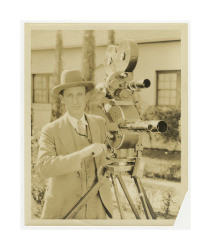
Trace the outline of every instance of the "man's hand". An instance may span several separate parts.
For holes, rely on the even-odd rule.
[[[88,156],[93,155],[94,157],[99,156],[104,150],[105,154],[107,152],[107,148],[105,144],[97,143],[95,143],[81,150],[80,153],[81,158],[84,158]]]

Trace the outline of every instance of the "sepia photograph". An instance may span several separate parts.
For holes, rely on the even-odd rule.
[[[188,186],[188,23],[140,24],[120,23],[116,24],[72,23],[61,24],[51,23],[25,23],[24,33],[25,37],[24,49],[25,53],[25,159],[25,225],[36,226],[174,226],[181,208]]]

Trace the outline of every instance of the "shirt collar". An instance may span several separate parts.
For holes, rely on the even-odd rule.
[[[77,127],[78,118],[77,120],[76,118],[72,116],[67,112],[68,119],[71,124],[74,128],[78,128]],[[80,119],[84,126],[87,125],[88,125],[88,124],[85,117],[85,113],[83,113],[82,117]]]

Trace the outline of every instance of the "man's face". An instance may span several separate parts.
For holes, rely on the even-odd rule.
[[[85,87],[81,86],[77,86],[79,87],[72,87],[64,90],[63,95],[64,96],[60,95],[61,102],[65,105],[67,110],[69,113],[69,114],[78,119],[80,119],[82,115],[84,112],[86,104],[86,91]]]

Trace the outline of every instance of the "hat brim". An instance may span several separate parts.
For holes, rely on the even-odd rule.
[[[81,82],[74,82],[62,84],[59,85],[54,87],[52,91],[53,94],[57,95],[63,90],[73,87],[84,86],[86,88],[86,92],[88,92],[92,90],[93,88],[94,90],[94,83],[90,81],[83,81]]]

